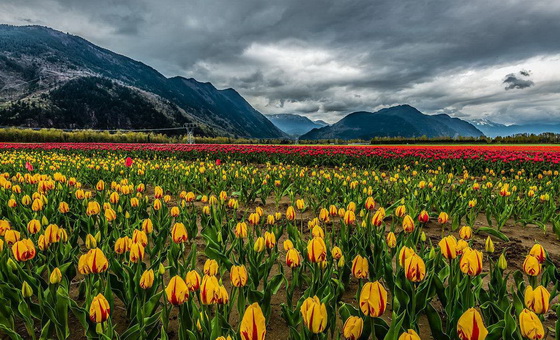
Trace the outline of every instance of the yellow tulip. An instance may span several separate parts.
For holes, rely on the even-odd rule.
[[[367,278],[369,271],[368,266],[368,262],[367,258],[357,255],[354,259],[352,263],[352,273],[354,277],[360,279]]]
[[[185,281],[188,287],[189,291],[196,291],[200,289],[201,282],[201,278],[199,273],[195,270],[192,270],[187,273]]]
[[[274,233],[270,232],[265,232],[264,234],[265,244],[266,248],[271,249],[275,247],[276,243],[276,238]]]
[[[62,274],[59,268],[54,268],[49,277],[49,282],[54,285],[55,284],[60,283],[62,279]]]
[[[424,280],[426,273],[426,269],[425,264],[422,258],[416,254],[411,255],[413,256],[408,257],[405,261],[404,269],[405,271],[405,275],[408,280],[412,282],[419,282]]]
[[[459,235],[461,239],[468,240],[472,238],[472,228],[468,226],[463,226],[459,231]]]
[[[307,254],[308,260],[315,263],[319,263],[325,261],[327,252],[326,245],[323,239],[315,237],[308,242],[307,249]]]
[[[292,248],[287,251],[286,256],[286,265],[291,268],[295,268],[299,266],[301,262],[301,258],[299,253],[297,249],[293,248]]]
[[[447,213],[445,212],[441,212],[438,217],[438,223],[443,224],[447,223],[449,219],[449,217]]]
[[[420,336],[413,330],[411,329],[410,328],[407,332],[403,333],[399,336],[398,340],[421,340]]]
[[[187,286],[185,282],[181,277],[177,275],[172,278],[171,279],[165,290],[166,297],[169,302],[174,305],[180,305],[184,303],[188,299],[189,295],[189,291]]]
[[[343,326],[343,335],[345,339],[350,340],[356,340],[360,338],[362,334],[363,328],[363,323],[364,325],[363,319],[357,316],[350,316],[345,322]]]
[[[154,282],[154,271],[152,269],[144,271],[140,279],[140,283],[139,284],[142,289],[148,289],[152,287]]]
[[[414,221],[410,215],[407,215],[403,217],[402,227],[405,232],[409,233],[413,232],[415,228]]]
[[[546,313],[549,309],[550,294],[545,287],[541,285],[534,289],[530,286],[527,287],[524,293],[524,298],[525,306],[532,311],[537,314],[542,314]]]
[[[457,241],[455,237],[451,235],[442,239],[438,244],[438,245],[443,256],[447,259],[452,259],[456,258],[457,254]]]
[[[546,259],[546,253],[543,247],[539,244],[534,244],[529,253],[531,255],[538,259],[538,260],[540,263],[544,263]]]
[[[205,275],[215,276],[218,272],[219,266],[216,260],[211,259],[207,259],[204,265],[204,267],[203,271]]]
[[[14,258],[18,261],[25,261],[35,258],[36,252],[33,242],[29,239],[22,239],[22,240],[15,242],[12,247],[12,251]]]
[[[491,253],[493,253],[495,250],[494,244],[490,236],[488,236],[485,242],[485,248],[486,252]]]
[[[219,296],[219,292],[220,286],[218,280],[215,276],[204,275],[201,285],[200,292],[201,303],[205,305],[215,304],[217,301]]]
[[[300,309],[302,316],[304,324],[310,332],[316,334],[320,333],[324,331],[326,327],[328,319],[328,316],[325,304],[321,302],[317,296],[306,298]]]
[[[482,254],[480,251],[472,249],[468,247],[463,250],[463,253],[460,260],[460,268],[463,273],[471,276],[475,276],[479,275],[482,271]]]
[[[246,285],[248,278],[248,274],[245,266],[243,265],[233,265],[230,270],[230,279],[232,283],[233,286],[238,287],[243,287]]]
[[[108,319],[110,312],[110,307],[108,302],[106,298],[102,294],[98,294],[98,295],[94,297],[91,303],[89,312],[89,316],[91,321],[96,323],[100,323],[104,322]]]
[[[262,237],[258,237],[255,241],[253,248],[255,252],[260,252],[264,251],[265,247],[265,239]]]
[[[410,257],[415,254],[415,251],[411,248],[404,246],[403,246],[400,251],[399,254],[399,264],[403,267],[404,267],[406,259]]]
[[[542,269],[542,267],[537,258],[531,255],[527,255],[526,259],[524,261],[523,265],[523,269],[526,274],[530,276],[537,276],[541,273]]]
[[[248,237],[248,233],[247,224],[244,222],[240,222],[236,225],[234,233],[236,237],[236,238],[245,239]]]
[[[253,303],[252,305],[248,306],[245,312],[241,321],[240,332],[241,340],[264,340],[266,333],[266,321],[262,311],[258,303]]]
[[[531,311],[525,308],[521,313],[519,317],[519,321],[521,333],[523,337],[531,340],[544,339],[546,334],[542,323],[536,314]]]
[[[145,252],[145,248],[139,243],[134,243],[131,245],[129,257],[130,261],[134,263],[141,262],[144,258]]]
[[[462,340],[484,340],[488,334],[488,332],[483,322],[482,317],[478,311],[473,308],[469,308],[459,319],[457,325],[457,331],[458,337]]]
[[[377,317],[381,316],[384,312],[386,308],[387,304],[387,291],[378,280],[374,282],[367,282],[363,287],[361,291],[359,300],[360,308],[363,314],[370,317]]]
[[[186,242],[188,238],[188,236],[186,228],[184,224],[182,223],[175,223],[172,228],[171,235],[172,233],[172,238],[173,242],[177,243],[177,244]]]

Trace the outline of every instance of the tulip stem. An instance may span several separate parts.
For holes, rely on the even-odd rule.
[[[376,340],[375,325],[375,319],[374,317],[370,317],[371,332],[372,340]]]

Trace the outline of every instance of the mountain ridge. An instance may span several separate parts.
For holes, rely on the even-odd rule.
[[[350,113],[335,124],[317,129],[313,129],[299,138],[303,140],[308,139],[314,140],[319,139],[342,139],[346,140],[357,139],[368,140],[375,137],[396,137],[411,138],[424,136],[429,137],[457,137],[461,136],[476,137],[483,136],[483,133],[471,124],[458,118],[453,118],[445,114],[433,115],[425,115],[410,105],[404,104],[380,110],[376,112],[360,111]]]
[[[90,117],[77,126],[83,128],[97,128],[103,125],[119,128],[135,128],[143,118],[154,115],[170,127],[180,126],[185,123],[195,123],[199,126],[197,132],[202,135],[259,138],[285,138],[285,134],[277,128],[233,89],[217,90],[212,83],[203,83],[191,78],[178,76],[167,78],[150,66],[96,45],[78,36],[68,34],[42,26],[20,26],[0,25],[0,125],[14,124],[18,126],[67,127],[70,123],[66,119],[41,121],[26,114],[25,110],[30,107],[40,117],[52,117],[56,114],[68,114],[68,100],[65,107],[58,107],[52,91],[68,85],[69,81],[82,78],[81,86],[86,89],[104,92],[99,98],[117,102],[116,94],[128,96],[119,110],[141,110],[137,120],[129,112],[115,111],[98,102],[92,102],[87,98],[92,92],[72,92],[77,99],[75,103],[90,104],[75,109]],[[141,106],[127,101],[131,96],[137,99]],[[100,123],[95,116],[103,116],[106,121]],[[26,120],[18,119],[22,115],[27,115]],[[113,84],[107,84],[106,79],[112,80]]]
[[[298,137],[310,131],[315,128],[319,128],[324,126],[327,124],[323,122],[323,124],[315,122],[304,116],[296,114],[269,114],[265,115],[275,126],[289,135],[296,137]]]

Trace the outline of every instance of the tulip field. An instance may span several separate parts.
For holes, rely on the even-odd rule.
[[[560,146],[295,146],[247,145],[95,144],[4,144],[0,144],[0,339],[186,339],[190,340],[365,339],[411,340],[560,339],[559,305],[560,257]]]

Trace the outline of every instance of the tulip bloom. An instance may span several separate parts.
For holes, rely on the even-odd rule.
[[[418,221],[421,223],[428,223],[430,219],[428,212],[426,210],[422,210],[419,215],[418,217]]]
[[[494,244],[490,236],[488,236],[485,242],[485,248],[486,252],[491,253],[493,253],[495,250]]]
[[[246,268],[244,265],[238,265],[240,266],[233,265],[230,270],[230,279],[232,283],[233,286],[238,287],[242,287],[246,285],[248,278],[248,276]]]
[[[528,286],[524,293],[524,298],[525,306],[532,311],[537,314],[543,314],[547,312],[549,308],[550,294],[545,287],[539,286],[535,289],[532,288],[532,286]]]
[[[216,303],[218,299],[220,286],[217,278],[214,276],[205,275],[202,280],[200,291],[201,304],[208,305]]]
[[[406,206],[404,205],[399,205],[395,210],[395,215],[398,217],[403,217],[406,213]]]
[[[459,235],[461,239],[468,240],[472,238],[472,228],[468,226],[463,226],[459,231]]]
[[[106,271],[108,267],[108,263],[107,259],[101,249],[95,248],[90,250],[87,254],[87,262],[86,262],[90,272],[95,274],[100,273]]]
[[[143,289],[148,289],[152,287],[154,282],[154,272],[151,268],[150,270],[145,270],[140,279],[140,287]]]
[[[259,253],[264,251],[265,247],[265,239],[262,237],[258,237],[255,241],[253,248],[255,252],[259,252]]]
[[[248,306],[242,318],[239,332],[242,340],[264,340],[266,333],[266,321],[261,309],[257,302],[252,304],[253,305]]]
[[[187,286],[185,282],[181,277],[177,275],[172,278],[171,279],[165,290],[166,296],[169,302],[174,305],[180,305],[184,303],[188,299],[189,295],[189,291]]]
[[[101,210],[101,208],[98,202],[94,201],[90,202],[88,202],[86,213],[88,216],[97,215],[98,215]]]
[[[438,245],[443,256],[447,259],[452,259],[456,258],[457,254],[457,241],[455,237],[451,235],[442,239],[438,244]]]
[[[397,243],[397,240],[395,235],[393,232],[389,232],[386,237],[387,246],[392,249],[396,247]]]
[[[413,256],[408,257],[405,261],[404,269],[405,271],[405,275],[408,280],[412,282],[418,282],[422,281],[425,277],[426,273],[426,269],[425,264],[422,258],[416,254],[411,255]]]
[[[469,308],[459,319],[457,325],[457,331],[458,337],[462,340],[484,340],[488,334],[488,332],[483,323],[482,317],[478,311],[473,308]]]
[[[346,211],[344,215],[343,220],[346,225],[354,225],[356,221],[356,217],[354,212],[349,210],[347,211]]]
[[[60,202],[58,209],[59,212],[63,214],[68,213],[70,211],[68,203],[64,202]]]
[[[4,237],[5,242],[9,245],[13,245],[14,244],[20,240],[20,232],[15,230],[10,229],[5,232]]]
[[[196,270],[192,270],[187,273],[185,281],[188,287],[189,291],[196,291],[200,289],[201,282],[201,278],[199,274]]]
[[[129,257],[130,261],[134,263],[141,262],[144,258],[145,252],[145,248],[139,243],[134,243],[131,245]]]
[[[341,258],[343,255],[342,250],[338,247],[336,246],[332,248],[331,253],[332,257],[337,260]]]
[[[14,243],[12,247],[12,251],[14,258],[18,261],[26,261],[34,258],[36,254],[35,247],[33,243],[30,239],[24,239]]]
[[[293,206],[289,206],[286,211],[286,219],[290,221],[291,221],[295,220],[296,216],[295,210]]]
[[[289,239],[286,239],[283,243],[283,248],[286,252],[287,251],[291,249],[294,248],[293,242]]]
[[[321,302],[317,296],[306,298],[300,309],[302,316],[304,325],[306,326],[309,331],[315,334],[322,333],[325,329],[327,324],[328,318],[327,312],[325,304]]]
[[[245,222],[238,222],[236,226],[234,232],[236,238],[244,239],[247,238],[248,234],[247,225]]]
[[[404,267],[406,259],[410,257],[415,254],[415,251],[411,248],[404,246],[403,246],[400,251],[399,254],[399,264],[403,267]]]
[[[449,217],[447,213],[445,212],[441,212],[438,217],[438,223],[443,224],[447,223],[449,221]]]
[[[524,309],[521,313],[519,317],[520,331],[521,329],[521,335],[525,338],[532,340],[540,339],[544,339],[545,335],[545,331],[543,326],[537,315],[528,309]]]
[[[132,244],[132,240],[127,236],[120,238],[116,240],[114,248],[115,253],[120,254],[122,254],[130,250]]]
[[[177,243],[177,244],[186,242],[188,238],[188,236],[186,228],[184,224],[182,223],[175,223],[172,228],[171,235],[172,233],[172,238],[173,242]]]
[[[374,282],[367,282],[363,287],[360,294],[359,302],[360,308],[363,314],[367,316],[373,317],[377,317],[381,316],[384,312],[386,308],[387,304],[387,291],[378,280]]]
[[[405,232],[409,233],[413,232],[415,228],[413,219],[409,216],[411,215],[407,215],[403,217],[402,227]]]
[[[287,251],[286,256],[286,265],[291,268],[294,268],[300,266],[301,260],[300,255],[297,249],[293,248],[292,248]]]
[[[372,224],[373,225],[377,227],[381,226],[386,216],[385,209],[381,207],[377,210],[372,218],[371,222]]]
[[[59,268],[54,268],[49,277],[49,282],[54,285],[55,284],[60,283],[62,279],[62,274]]]
[[[315,263],[319,263],[325,261],[327,252],[326,251],[326,245],[323,239],[315,237],[308,242],[307,249],[307,254],[308,260]]]
[[[29,233],[34,234],[38,233],[41,229],[41,223],[39,220],[33,219],[29,221],[27,225],[27,229]]]
[[[410,329],[407,332],[403,333],[399,336],[398,340],[421,340],[421,339],[417,333],[414,330]]]
[[[219,266],[216,260],[211,259],[207,259],[204,265],[204,267],[203,271],[205,275],[215,276],[217,274],[219,267]]]
[[[539,244],[535,244],[531,249],[529,253],[531,255],[538,259],[538,260],[540,263],[544,263],[546,259],[546,253],[543,247]]]
[[[271,249],[275,247],[276,243],[276,238],[274,233],[270,232],[265,232],[264,234],[265,244],[266,248]]]
[[[362,279],[367,277],[369,272],[368,263],[368,262],[367,258],[357,255],[354,259],[352,263],[352,273],[355,278]]]
[[[148,239],[146,234],[144,231],[137,229],[136,228],[133,232],[132,239],[132,243],[138,243],[142,245],[144,248],[148,243]]]
[[[254,226],[259,224],[260,220],[260,215],[257,213],[251,213],[249,216],[248,220],[250,224]]]
[[[538,276],[542,271],[542,267],[537,258],[531,255],[527,255],[526,259],[524,261],[523,265],[523,269],[526,274],[530,276]]]
[[[482,271],[482,254],[480,251],[469,248],[465,248],[461,257],[460,262],[460,268],[463,273],[471,276],[475,276],[479,275]]]
[[[350,340],[356,340],[360,338],[362,334],[363,328],[363,323],[364,325],[363,319],[357,316],[350,316],[345,322],[343,326],[343,335],[345,339]]]
[[[102,294],[98,294],[92,301],[90,306],[89,315],[91,321],[96,323],[100,323],[104,322],[108,319],[110,312],[110,307],[108,302],[106,298]]]

